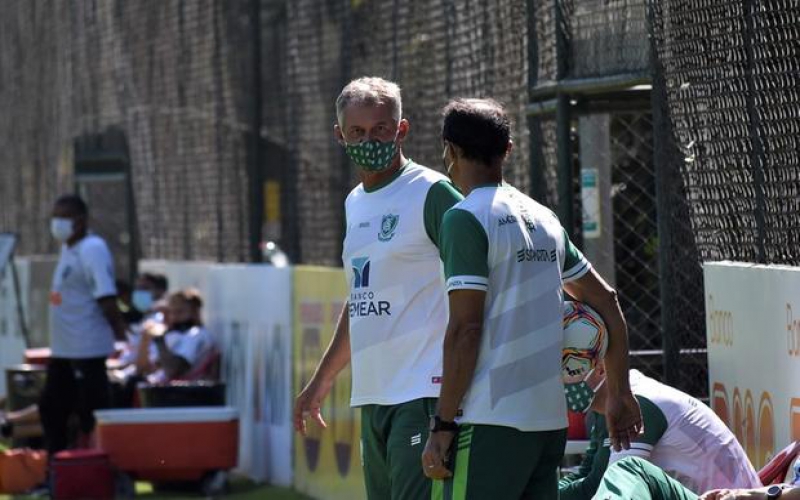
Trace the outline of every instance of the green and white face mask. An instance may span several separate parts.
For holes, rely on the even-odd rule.
[[[605,380],[604,378],[595,389],[586,381],[593,372],[589,372],[585,378],[580,382],[564,384],[565,394],[569,410],[579,413],[586,413],[591,405],[594,399],[596,391],[601,387]]]
[[[397,151],[397,135],[394,140],[387,142],[382,142],[375,140],[365,141],[354,144],[345,144],[345,148],[346,152],[353,162],[362,169],[369,172],[380,172],[387,169],[391,164],[394,157]]]

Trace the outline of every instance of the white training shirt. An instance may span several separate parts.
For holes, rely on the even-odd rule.
[[[440,239],[448,292],[463,289],[486,291],[484,321],[480,350],[472,383],[462,402],[463,416],[458,420],[463,423],[505,426],[524,431],[546,431],[567,428],[567,412],[561,375],[561,356],[563,345],[563,282],[582,277],[592,267],[570,242],[557,217],[549,210],[511,186],[495,184],[476,188],[461,202],[448,211],[443,222]]]
[[[442,345],[448,317],[443,275],[438,248],[432,239],[438,236],[438,221],[434,221],[436,214],[441,215],[461,198],[444,176],[427,168],[409,162],[387,185],[368,191],[361,184],[349,194],[345,203],[347,226],[342,255],[345,272],[350,288],[348,299],[352,373],[352,406],[369,404],[392,405],[426,397],[438,397],[442,367]]]
[[[110,251],[102,238],[90,233],[71,247],[63,244],[53,280],[50,309],[51,321],[51,342],[52,356],[60,358],[81,359],[109,356],[114,350],[114,334],[96,299],[116,295],[113,260]]]
[[[645,424],[644,434],[634,439],[629,450],[611,451],[609,464],[626,456],[637,456],[648,460],[697,494],[716,488],[754,488],[761,487],[760,481],[745,452],[735,436],[709,407],[689,395],[646,376],[636,370],[630,370],[630,383],[632,391],[639,400]],[[604,445],[610,445],[607,439]]]
[[[166,332],[164,338],[165,345],[170,352],[174,355],[182,358],[191,366],[190,371],[194,369],[209,356],[215,346],[215,340],[204,326],[195,326],[183,332],[174,330]],[[161,383],[168,380],[163,369],[159,369],[148,377],[148,381],[152,383]],[[157,347],[154,342],[151,346],[155,352],[154,361],[158,361],[158,352]]]

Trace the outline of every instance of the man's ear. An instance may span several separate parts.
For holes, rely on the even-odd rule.
[[[513,149],[513,141],[509,139],[506,149],[505,154],[505,159],[507,159],[510,155]]]
[[[405,119],[401,119],[398,125],[398,140],[402,142],[407,136],[410,130],[410,123]]]
[[[604,377],[606,376],[606,373],[604,361],[602,360],[603,359],[599,360],[594,370],[599,376]]]
[[[88,216],[84,214],[80,214],[82,215],[78,215],[74,218],[75,230],[83,230],[87,228],[88,222]]]
[[[334,138],[338,144],[345,146],[345,141],[342,130],[338,123],[335,123],[334,128]]]

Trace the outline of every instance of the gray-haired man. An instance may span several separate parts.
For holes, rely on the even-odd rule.
[[[403,118],[399,86],[379,78],[360,78],[346,85],[336,102],[337,122],[334,128],[335,137],[359,168],[360,184],[350,192],[345,203],[347,228],[343,248],[343,262],[351,291],[330,344],[310,382],[296,399],[294,418],[296,430],[305,434],[307,416],[326,426],[319,410],[338,373],[352,361],[352,405],[362,408],[362,441],[367,492],[370,499],[414,499],[430,497],[430,483],[419,469],[419,457],[438,393],[442,367],[442,341],[447,319],[443,275],[438,248],[439,227],[444,213],[462,198],[445,176],[405,158],[401,147],[409,132],[409,122]]]

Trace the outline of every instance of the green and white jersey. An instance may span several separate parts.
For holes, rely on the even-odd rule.
[[[472,384],[462,401],[463,423],[509,426],[524,431],[549,431],[567,427],[567,414],[560,365],[563,342],[563,282],[583,276],[591,265],[571,243],[556,215],[510,185],[478,187],[445,215],[440,240],[440,244],[445,270],[447,290],[472,289],[486,292],[483,332],[478,360]]]
[[[699,493],[715,488],[751,488],[760,487],[761,483],[746,454],[734,435],[708,406],[689,395],[646,376],[636,370],[631,370],[630,375],[631,390],[639,401],[643,416],[644,432],[632,441],[630,450],[610,451],[610,464],[626,456],[636,456],[649,460],[692,491]],[[603,446],[610,447],[610,442],[606,439]]]
[[[361,184],[351,192],[345,202],[347,227],[343,248],[343,263],[350,289],[349,310],[352,375],[352,406],[369,404],[393,405],[425,397],[438,397],[442,367],[442,346],[448,315],[442,267],[437,246],[439,230],[444,213],[462,198],[444,175],[410,162],[385,184],[367,191]]]

